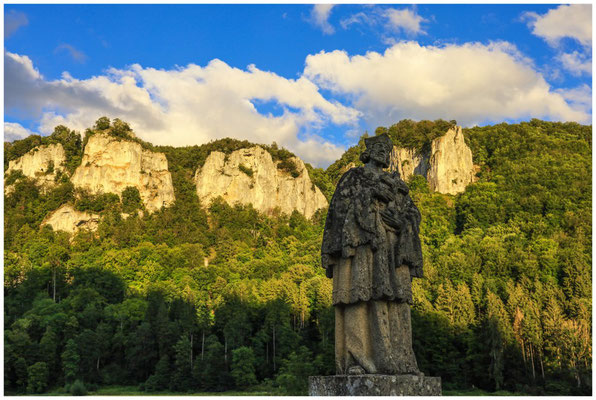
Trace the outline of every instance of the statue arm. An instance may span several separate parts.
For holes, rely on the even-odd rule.
[[[321,265],[326,271],[327,277],[332,278],[333,274],[333,266],[338,262],[341,257],[344,244],[343,230],[348,214],[352,211],[350,201],[352,197],[351,189],[354,179],[354,170],[352,169],[345,173],[340,179],[331,200],[329,207],[324,230],[321,252]]]
[[[333,195],[327,216],[323,239],[321,255],[321,266],[325,268],[328,277],[332,277],[333,267],[343,258],[353,255],[356,247],[373,242],[376,234],[376,221],[371,210],[373,199],[370,187],[367,183],[362,168],[354,168],[345,173],[340,180]]]

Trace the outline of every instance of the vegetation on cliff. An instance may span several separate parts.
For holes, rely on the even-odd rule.
[[[62,385],[79,392],[105,385],[134,385],[145,391],[244,390],[256,383],[280,394],[305,394],[307,375],[334,373],[333,346],[334,313],[331,304],[331,283],[320,266],[319,253],[326,210],[321,210],[309,221],[299,214],[264,216],[249,206],[232,206],[217,200],[206,210],[199,202],[192,179],[196,167],[207,153],[200,145],[176,149],[162,146],[154,148],[167,154],[177,202],[150,215],[132,214],[124,219],[120,214],[138,209],[138,194],[129,189],[120,201],[108,196],[78,206],[101,211],[102,218],[97,233],[79,232],[73,237],[38,226],[47,214],[76,195],[68,181],[42,194],[30,178],[17,179],[15,190],[5,197],[4,287],[5,303],[5,390],[9,393],[40,393]],[[418,364],[425,374],[442,377],[445,390],[504,390],[537,394],[591,394],[592,239],[591,234],[591,126],[534,121],[526,123],[497,125],[463,130],[480,168],[479,180],[457,196],[431,193],[424,178],[415,175],[408,184],[422,215],[421,236],[425,261],[425,279],[414,279],[413,333]],[[329,197],[343,167],[358,160],[358,145],[325,171],[307,166],[310,175]],[[237,149],[241,142],[226,139],[204,146]],[[23,144],[8,145],[16,155]]]

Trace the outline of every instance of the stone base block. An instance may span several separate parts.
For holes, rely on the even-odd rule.
[[[323,376],[315,376],[309,377],[309,396],[441,396],[441,377],[430,377],[414,375],[390,375],[368,374],[366,375],[345,375]]]

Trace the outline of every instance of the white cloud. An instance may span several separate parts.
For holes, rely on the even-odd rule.
[[[340,23],[343,29],[349,29],[353,25],[362,24],[375,25],[377,21],[375,17],[367,15],[363,12],[359,12],[341,20]]]
[[[9,37],[17,31],[20,27],[28,25],[28,20],[27,15],[21,12],[14,10],[12,10],[5,15],[4,26],[4,34],[5,38]]]
[[[366,12],[359,12],[343,19],[339,22],[343,29],[348,29],[353,25],[358,25],[381,26],[388,32],[398,33],[402,32],[408,35],[413,36],[425,33],[420,24],[429,21],[417,14],[415,8],[408,8],[398,9],[373,6],[367,8]],[[384,38],[386,40],[395,40]]]
[[[555,9],[551,9],[546,14],[542,15],[532,12],[525,13],[524,16],[530,20],[528,24],[532,29],[532,33],[546,40],[552,47],[557,47],[561,39],[566,37],[575,39],[585,46],[590,46],[592,42],[592,8],[591,4],[574,4],[570,5],[562,5]]]
[[[312,9],[310,18],[312,23],[317,27],[321,29],[323,33],[328,34],[333,34],[335,31],[334,27],[329,23],[328,19],[330,15],[332,8],[336,5],[330,4],[315,4]]]
[[[462,45],[422,46],[415,42],[401,42],[387,49],[384,54],[370,52],[364,55],[350,56],[344,51],[321,52],[307,57],[304,75],[321,87],[349,97],[354,107],[362,111],[371,125],[390,124],[404,118],[421,119],[456,119],[465,126],[487,122],[500,122],[505,119],[519,119],[536,118],[589,122],[590,116],[586,110],[568,103],[563,92],[553,91],[542,75],[536,71],[531,61],[523,57],[512,44],[505,42],[487,44],[471,43]]]
[[[56,125],[62,124],[81,131],[91,126],[99,116],[117,117],[129,122],[139,137],[152,143],[179,146],[205,143],[213,139],[231,137],[261,143],[277,142],[313,164],[324,165],[337,159],[344,150],[311,133],[304,141],[297,136],[302,132],[316,132],[317,128],[329,123],[354,125],[360,116],[357,110],[325,99],[319,92],[317,86],[304,77],[294,80],[284,78],[274,73],[260,70],[253,65],[244,70],[234,68],[219,60],[213,60],[204,67],[192,64],[170,70],[161,70],[134,65],[125,69],[111,69],[102,75],[83,80],[76,79],[64,72],[62,79],[51,81],[45,80],[34,67],[29,57],[5,52],[5,108],[13,114],[21,113],[28,118],[39,120],[41,133],[50,134]],[[260,114],[255,106],[256,101],[275,102],[282,107],[283,113],[277,116]]]
[[[570,53],[566,53],[562,52],[557,55],[556,58],[563,66],[566,69],[576,76],[580,76],[583,74],[590,75],[592,71],[592,62],[585,54],[574,51]]]
[[[418,15],[415,10],[407,8],[403,9],[396,9],[390,8],[385,10],[384,15],[388,20],[388,25],[392,30],[399,31],[403,31],[410,35],[415,35],[425,33],[422,29],[420,25],[423,22],[427,22],[427,20]]]
[[[586,84],[584,84],[578,87],[570,89],[559,89],[556,91],[562,95],[565,99],[568,102],[577,108],[583,110],[587,113],[591,111],[590,110],[592,105],[592,90],[590,86]]]
[[[62,52],[66,52],[71,56],[73,60],[79,63],[83,63],[86,61],[87,57],[82,51],[80,51],[73,46],[65,43],[58,45],[54,51],[54,54]]]
[[[18,123],[4,122],[4,141],[11,141],[23,139],[35,133],[25,128]]]

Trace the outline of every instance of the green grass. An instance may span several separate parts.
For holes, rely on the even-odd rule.
[[[171,395],[180,396],[271,396],[277,394],[266,391],[236,391],[214,392],[177,392],[167,391],[147,392],[139,390],[137,386],[107,386],[105,387],[101,387],[95,391],[89,391],[88,395],[95,396],[173,396]]]
[[[485,391],[480,389],[473,389],[469,390],[443,390],[442,395],[445,396],[527,396],[527,394],[520,392],[511,392],[503,390],[492,392]]]
[[[179,392],[167,391],[147,392],[139,390],[137,386],[103,386],[94,391],[88,391],[87,396],[276,396],[280,394],[273,391],[260,388],[259,387],[245,391],[204,392]],[[37,394],[34,396],[70,396],[70,394],[64,391],[63,386],[42,394]],[[6,392],[5,395],[13,396],[28,395],[23,393],[12,393]]]

